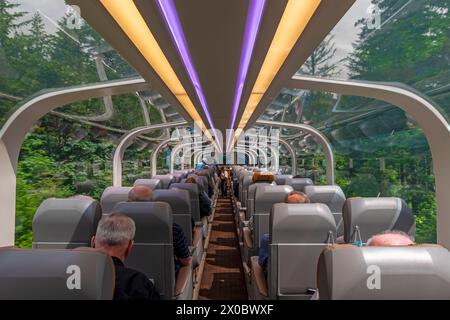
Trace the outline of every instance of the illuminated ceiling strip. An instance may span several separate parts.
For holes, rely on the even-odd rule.
[[[208,106],[197,73],[193,64],[184,33],[173,0],[158,0],[158,3],[167,25],[178,50],[180,57],[181,57],[189,76],[193,84],[201,104],[206,117],[211,128],[215,128],[209,112]]]
[[[245,128],[254,111],[277,74],[300,37],[320,4],[322,0],[289,0],[283,14],[274,37],[254,86],[250,97],[238,126],[237,132]]]
[[[194,122],[201,123],[202,129],[210,140],[212,139],[201,118],[174,71],[146,23],[133,1],[134,0],[99,0],[102,4],[132,42],[166,85],[175,96],[186,111],[192,118]]]
[[[267,0],[250,0],[246,25],[245,30],[240,63],[237,83],[233,105],[231,125],[230,128],[234,128],[238,110],[239,104],[241,100],[243,89],[249,68],[250,62],[259,28],[266,1]]]

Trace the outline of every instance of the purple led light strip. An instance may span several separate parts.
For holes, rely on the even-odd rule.
[[[158,3],[167,25],[171,33],[173,40],[175,43],[187,71],[195,89],[209,124],[211,128],[215,131],[215,127],[211,118],[206,100],[196,71],[193,65],[190,53],[188,48],[186,39],[180,23],[175,5],[173,0],[158,0]]]
[[[250,0],[243,42],[240,64],[238,73],[238,77],[234,100],[233,104],[231,125],[230,128],[233,129],[236,121],[238,110],[242,95],[243,89],[248,71],[250,62],[263,13],[266,0]]]

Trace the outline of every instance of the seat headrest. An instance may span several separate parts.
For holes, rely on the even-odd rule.
[[[286,197],[289,193],[293,191],[292,187],[284,185],[283,186],[271,185],[267,185],[265,184],[261,185],[257,185],[255,192],[255,199],[254,212],[259,214],[264,213],[270,213],[273,206],[276,203],[284,202]]]
[[[162,185],[161,180],[157,179],[139,179],[135,181],[134,186],[142,185],[147,187],[153,190],[160,189],[162,188]]]
[[[96,231],[98,223],[102,215],[102,211],[99,203],[93,199],[80,199],[76,198],[66,199],[61,199],[51,198],[46,200],[39,206],[33,219],[33,242],[50,242],[73,243],[88,243]]]
[[[165,202],[121,202],[115,206],[114,213],[123,214],[134,220],[136,226],[135,243],[161,243],[172,244],[172,224],[173,220],[171,208],[169,204]]]
[[[317,279],[320,299],[450,299],[450,254],[448,250],[442,247],[435,245],[401,246],[395,247],[359,247],[352,245],[338,245],[333,247],[329,247],[324,250],[319,258]]]
[[[310,199],[311,203],[322,203],[327,205],[332,213],[341,213],[343,208],[344,203],[346,199],[345,194],[339,186],[335,185],[329,185],[319,186],[309,185],[304,187],[304,192]]]
[[[173,214],[191,214],[191,209],[190,196],[188,190],[176,189],[170,189],[168,190],[155,190],[153,193],[153,201],[158,202],[165,202],[169,204],[171,208]]]
[[[169,187],[169,186],[173,180],[173,175],[168,174],[166,175],[156,175],[152,176],[152,179],[159,179],[161,182],[163,190],[164,189],[168,189]]]
[[[306,186],[309,186],[314,184],[312,180],[308,178],[293,178],[288,181],[288,183],[291,187],[292,186],[295,191],[305,192],[304,191],[306,190],[304,190]]]
[[[260,172],[255,172],[252,177],[252,182],[254,183],[261,182],[265,182],[272,183],[275,179],[274,180],[274,176],[272,173]]]
[[[174,189],[175,188],[179,189],[186,190],[189,192],[191,198],[198,198],[199,188],[197,184],[191,183],[187,183],[183,182],[181,183],[175,183],[171,184],[170,189]]]
[[[84,251],[61,249],[25,249],[5,248],[0,250],[0,300],[14,300],[18,299],[33,300],[112,300],[115,282],[115,270],[111,257],[96,251]]]
[[[120,202],[124,202],[128,201],[128,197],[129,193],[132,189],[132,187],[110,187],[106,188],[101,197],[100,201],[103,212],[104,213],[112,213],[112,211],[115,205]]]
[[[290,184],[290,180],[294,177],[291,175],[275,175],[275,183],[278,185],[283,185]]]
[[[415,219],[411,211],[403,200],[399,198],[350,198],[345,201],[343,212],[344,230],[344,238],[345,242],[352,242],[356,226],[358,226],[360,233],[362,242],[365,243],[372,236],[387,230],[396,230],[405,232],[412,236],[415,236]]]
[[[330,230],[335,238],[336,234],[336,225],[334,217],[327,206],[323,204],[298,204],[276,203],[273,207],[270,218],[270,223],[272,232],[271,237],[272,243],[327,243],[330,239]]]

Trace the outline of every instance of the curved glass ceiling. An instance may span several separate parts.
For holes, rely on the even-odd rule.
[[[432,99],[448,120],[450,116],[450,15],[449,10],[450,4],[449,0],[358,0],[301,68],[298,73],[326,78],[355,79],[389,82],[399,82],[407,84]]]
[[[66,5],[64,0],[39,1],[31,0],[6,0],[0,2],[0,121],[2,125],[15,106],[42,89],[57,88],[131,77],[137,75],[134,69],[125,61],[87,24],[83,21],[72,7]]]

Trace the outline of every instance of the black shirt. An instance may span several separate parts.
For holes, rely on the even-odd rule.
[[[115,267],[115,274],[116,280],[113,300],[159,300],[160,298],[152,282],[141,272],[125,267],[122,261],[116,257],[112,257]]]
[[[189,245],[186,238],[182,228],[177,223],[173,223],[173,246],[175,258],[175,272],[177,273],[181,266],[178,264],[177,259],[182,259],[189,258],[190,256]]]

